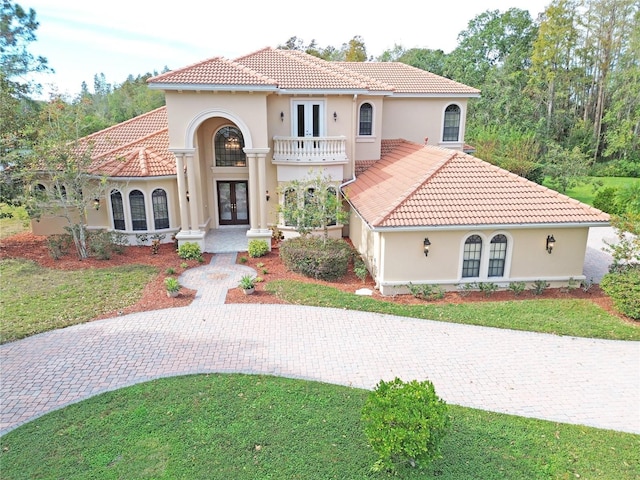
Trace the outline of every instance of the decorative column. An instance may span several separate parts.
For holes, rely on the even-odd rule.
[[[187,192],[184,171],[184,161],[183,156],[185,154],[173,152],[176,159],[176,171],[178,190],[178,195],[180,215],[180,223],[181,231],[185,232],[189,230],[189,223],[186,192]]]
[[[259,188],[258,169],[257,162],[257,154],[253,153],[247,153],[247,160],[249,164],[249,181],[248,185],[249,191],[249,210],[250,230],[253,231],[259,230],[258,217],[259,219],[258,213],[260,209],[259,201],[256,190]]]
[[[187,173],[187,191],[190,192],[189,210],[190,222],[190,233],[196,233],[200,232],[198,223],[199,223],[198,213],[199,189],[196,180],[196,176],[194,164],[194,157],[193,153],[188,153],[184,156],[186,157]]]
[[[257,157],[258,169],[258,203],[260,207],[259,216],[259,224],[258,226],[261,232],[268,232],[267,215],[266,193],[267,189],[266,184],[266,153],[259,153]]]

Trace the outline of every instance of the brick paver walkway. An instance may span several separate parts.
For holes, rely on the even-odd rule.
[[[50,332],[0,346],[1,381],[0,435],[47,412],[100,393],[164,376],[211,372],[258,373],[313,380],[370,389],[381,379],[431,379],[439,395],[453,404],[524,416],[630,432],[640,433],[640,342],[620,342],[548,335],[411,319],[371,313],[290,305],[224,304],[220,293],[251,269],[233,264],[235,256],[217,255],[214,264],[190,271],[180,282],[199,289],[197,299],[188,307],[147,312],[83,324]]]

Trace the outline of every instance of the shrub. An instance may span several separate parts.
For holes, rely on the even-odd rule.
[[[362,258],[359,256],[354,259],[354,272],[357,277],[364,283],[368,274],[368,270],[365,263]]]
[[[620,213],[620,208],[617,201],[618,190],[614,187],[606,187],[599,191],[594,198],[593,203],[594,207],[608,213],[612,214],[616,214]]]
[[[136,243],[138,246],[142,246],[146,245],[147,242],[149,237],[147,233],[139,233],[135,235],[136,239]]]
[[[413,296],[417,298],[427,300],[431,300],[442,299],[444,296],[444,290],[441,286],[437,285],[429,284],[422,284],[418,285],[410,283],[406,287]]]
[[[178,254],[180,258],[187,260],[202,260],[202,253],[200,247],[197,243],[191,242],[186,242],[178,248]]]
[[[546,289],[550,286],[550,284],[544,280],[537,280],[532,283],[532,285],[531,289],[534,294],[538,296],[543,294]]]
[[[470,282],[472,283],[467,283],[457,284],[457,288],[460,296],[465,297],[469,295],[474,289],[478,288],[476,283],[474,282]]]
[[[369,394],[362,411],[362,416],[365,433],[372,448],[378,455],[379,459],[374,466],[374,470],[394,470],[399,463],[408,463],[413,467],[418,466],[425,467],[433,460],[440,457],[439,446],[449,427],[450,422],[446,403],[436,395],[433,384],[428,381],[419,382],[415,380],[407,383],[398,378],[390,382],[380,381],[374,390]]]
[[[247,263],[248,259],[247,257],[243,256],[239,258],[239,260],[241,264],[243,264]]]
[[[61,258],[68,253],[72,242],[72,237],[68,234],[58,234],[47,237],[47,247],[50,255],[52,259],[57,260]]]
[[[343,277],[347,272],[348,265],[353,253],[352,248],[342,239],[327,239],[311,236],[306,236],[285,240],[280,249],[280,257],[286,267],[290,270],[312,278],[331,281]]]
[[[248,248],[248,252],[249,256],[253,258],[265,256],[269,251],[269,246],[265,240],[259,240],[255,239],[250,241],[249,240]]]
[[[171,275],[175,274],[175,269],[172,267],[168,267],[165,272],[166,274]]]
[[[177,279],[173,277],[166,277],[164,281],[165,287],[168,292],[174,293],[179,291],[180,287],[179,283]]]
[[[508,287],[512,292],[515,296],[519,296],[526,288],[526,283],[522,281],[517,281],[519,282],[510,282]]]
[[[492,282],[480,282],[478,285],[479,290],[484,293],[484,296],[488,297],[491,295],[498,289],[498,285]]]
[[[616,308],[623,314],[635,320],[640,320],[640,266],[636,265],[619,271],[606,274],[601,281],[600,286],[605,293],[610,296]]]

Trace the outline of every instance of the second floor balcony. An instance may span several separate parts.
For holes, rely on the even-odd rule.
[[[273,164],[299,164],[312,165],[343,164],[348,162],[346,151],[346,137],[342,136],[336,137],[287,137],[277,136],[273,138]]]

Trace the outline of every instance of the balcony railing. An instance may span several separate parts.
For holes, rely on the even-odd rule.
[[[336,164],[347,163],[346,146],[346,138],[342,136],[338,137],[283,137],[277,136],[273,138],[274,142],[273,153],[273,163],[317,165],[320,164]]]

